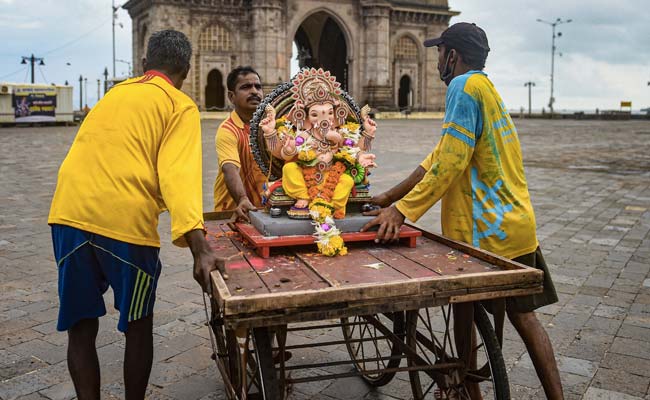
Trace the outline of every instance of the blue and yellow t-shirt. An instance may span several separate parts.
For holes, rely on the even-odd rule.
[[[173,86],[169,78],[155,71],[148,71],[145,75],[128,80],[113,87],[93,108],[85,119],[58,173],[58,180],[48,219],[48,224],[62,224],[132,244],[159,247],[159,238],[157,230],[159,214],[165,210],[170,210],[172,238],[175,245],[186,246],[184,234],[192,230],[203,228],[202,189],[202,160],[200,116],[197,107],[189,97]]]
[[[423,178],[396,206],[404,216],[415,222],[434,204],[442,198],[442,232],[447,237],[465,242],[511,259],[534,251],[538,245],[535,218],[524,172],[519,139],[514,125],[499,95],[485,73],[478,71],[470,71],[451,80],[446,97],[446,111],[441,139],[433,151],[420,165],[427,171]]]

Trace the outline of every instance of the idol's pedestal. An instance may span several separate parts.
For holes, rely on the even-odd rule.
[[[243,237],[254,246],[258,255],[264,258],[269,258],[271,247],[282,247],[301,246],[314,244],[314,228],[311,220],[300,220],[290,219],[285,215],[278,217],[272,217],[266,212],[258,211],[249,213],[251,224],[237,223],[236,227]],[[342,233],[342,237],[345,243],[375,241],[377,226],[373,227],[373,231],[359,232],[362,227],[375,217],[354,213],[346,215],[344,219],[336,220],[336,226]],[[406,225],[402,225],[400,233],[400,242],[410,247],[416,247],[416,239],[422,232]]]

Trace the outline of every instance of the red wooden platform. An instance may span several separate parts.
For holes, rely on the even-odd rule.
[[[270,249],[273,247],[288,247],[314,244],[315,238],[311,235],[273,236],[265,236],[261,233],[252,225],[244,223],[237,223],[236,228],[247,241],[255,248],[258,255],[263,258],[270,258]],[[411,248],[416,248],[416,238],[421,236],[423,232],[406,225],[402,225],[400,232],[400,242]],[[375,240],[377,232],[348,232],[341,235],[343,239],[346,243],[355,242],[366,242]]]

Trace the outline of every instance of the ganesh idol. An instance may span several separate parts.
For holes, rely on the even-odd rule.
[[[266,116],[260,123],[268,149],[273,156],[285,161],[282,171],[282,188],[289,197],[295,199],[295,203],[288,212],[290,218],[311,218],[316,221],[324,221],[329,217],[336,219],[344,218],[348,199],[355,185],[363,181],[368,169],[376,166],[375,155],[370,152],[377,125],[368,115],[369,106],[365,106],[361,111],[361,125],[347,121],[353,113],[348,104],[341,96],[340,83],[327,71],[312,68],[303,70],[293,77],[291,90],[294,103],[285,119],[276,121],[275,109],[269,105],[266,109]]]

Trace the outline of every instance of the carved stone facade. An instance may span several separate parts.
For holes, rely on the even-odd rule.
[[[444,84],[438,79],[436,50],[423,47],[423,40],[440,34],[448,25],[450,17],[459,14],[449,8],[446,0],[151,0],[129,0],[123,7],[127,9],[133,21],[133,58],[137,74],[151,32],[172,28],[183,32],[192,40],[194,52],[192,69],[182,89],[203,109],[220,109],[228,107],[226,92],[226,75],[236,65],[251,65],[260,73],[266,90],[290,78],[292,49],[296,47],[300,66],[315,66],[331,70],[355,99],[381,110],[409,109],[427,111],[436,111],[444,109]]]

